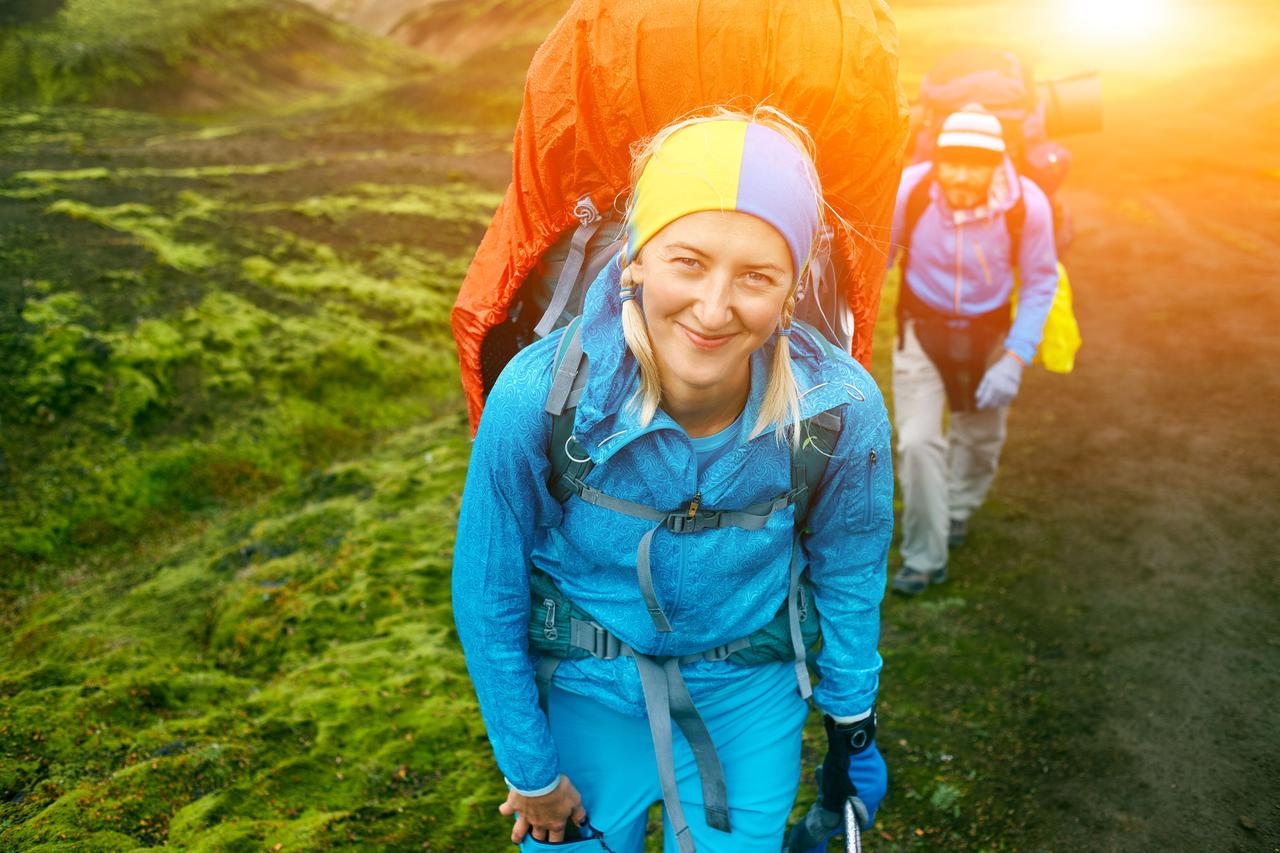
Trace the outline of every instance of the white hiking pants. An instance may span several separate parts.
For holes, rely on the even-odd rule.
[[[949,432],[944,436],[941,423],[947,400],[942,377],[922,348],[914,332],[913,323],[907,321],[903,348],[894,348],[892,382],[898,460],[896,469],[903,492],[902,542],[899,549],[905,566],[921,571],[934,570],[946,565],[949,519],[966,520],[984,500],[997,471],[999,456],[1005,439],[1008,408],[951,414]]]

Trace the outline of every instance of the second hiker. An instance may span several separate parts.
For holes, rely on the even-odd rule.
[[[903,492],[901,567],[892,580],[893,590],[910,596],[946,579],[948,548],[964,541],[970,516],[982,504],[995,475],[1006,432],[1006,420],[1024,371],[1034,358],[1059,281],[1050,206],[1045,194],[1029,179],[1019,176],[1007,154],[1000,121],[975,103],[949,116],[942,125],[932,159],[904,170],[894,214],[891,263],[900,253],[902,274],[892,377],[899,478]],[[943,414],[950,407],[950,430],[943,434]]]

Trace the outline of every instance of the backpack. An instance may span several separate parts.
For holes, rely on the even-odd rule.
[[[493,382],[515,352],[577,315],[585,289],[620,245],[619,212],[630,182],[631,145],[708,104],[749,107],[769,102],[808,128],[815,141],[819,173],[830,205],[855,227],[832,233],[830,258],[818,259],[816,284],[801,300],[796,315],[868,365],[886,251],[886,239],[907,131],[906,104],[897,79],[896,34],[886,8],[873,0],[797,0],[784,4],[741,4],[732,0],[577,0],[538,50],[529,69],[524,100],[514,136],[512,181],[471,263],[451,316],[473,431]]]
[[[1070,209],[1056,196],[1071,166],[1071,152],[1047,133],[1051,128],[1061,134],[1094,128],[1081,125],[1067,125],[1051,120],[1058,114],[1056,80],[1038,84],[1033,81],[1029,69],[1011,52],[983,48],[957,52],[941,58],[923,78],[909,150],[912,164],[932,159],[937,133],[946,117],[970,103],[978,103],[1000,119],[1009,154],[1019,175],[1027,177],[1045,192],[1051,204],[1056,248],[1061,257],[1069,247],[1075,235]]]

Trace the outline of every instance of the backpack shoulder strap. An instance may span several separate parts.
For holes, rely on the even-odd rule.
[[[904,214],[903,232],[900,236],[902,243],[902,262],[901,266],[904,276],[909,264],[912,236],[920,220],[930,203],[930,189],[934,181],[934,171],[932,166],[913,187],[907,198]]]
[[[931,166],[908,194],[904,216],[903,230],[901,235],[902,245],[899,292],[895,313],[895,317],[899,334],[898,341],[898,349],[902,348],[904,344],[903,330],[906,316],[905,306],[908,287],[906,278],[910,262],[911,244],[912,236],[920,220],[930,203],[930,189],[934,181],[934,170]]]
[[[576,406],[586,383],[588,368],[581,341],[581,315],[573,318],[567,326],[558,344],[553,364],[553,377],[545,405],[545,411],[554,417]]]
[[[819,487],[839,438],[842,427],[842,419],[837,410],[827,410],[801,421],[801,440],[799,446],[793,448],[791,457],[792,485],[795,525],[797,533],[804,532],[812,497]],[[820,343],[829,359],[834,359],[838,357],[834,344],[809,324],[796,322],[815,340]]]
[[[566,481],[570,478],[581,480],[595,465],[582,449],[573,434],[577,404],[588,377],[588,363],[581,346],[581,315],[573,319],[566,328],[557,348],[553,364],[554,376],[545,409],[553,418],[548,453],[550,465],[549,488],[558,501],[564,502],[574,490]]]
[[[1021,183],[1022,179],[1019,175],[1019,194],[1014,204],[1005,212],[1004,219],[1010,242],[1010,262],[1012,268],[1017,266],[1022,234],[1026,218],[1025,189]]]
[[[805,531],[812,498],[820,485],[839,438],[843,419],[833,410],[828,410],[803,421],[801,425],[801,441],[799,447],[792,450],[792,478],[795,524],[797,532]]]

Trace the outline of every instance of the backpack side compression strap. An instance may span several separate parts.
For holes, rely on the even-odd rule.
[[[570,298],[579,287],[590,241],[604,223],[588,195],[578,201],[578,207],[583,210],[580,222],[571,240],[568,254],[555,284],[548,307],[535,328],[535,333],[540,339],[550,333],[569,303]]]

